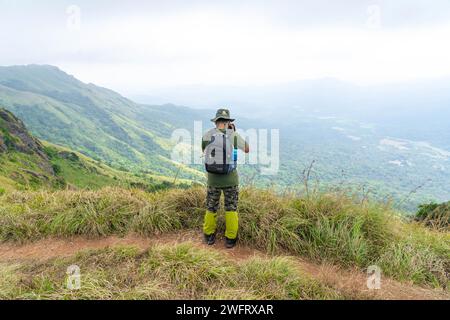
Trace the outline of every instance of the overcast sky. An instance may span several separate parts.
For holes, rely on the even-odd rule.
[[[34,63],[56,65],[86,82],[91,82],[130,94],[142,94],[154,88],[194,85],[254,85],[280,83],[304,79],[332,77],[359,84],[384,83],[450,76],[450,0],[412,0],[272,1],[179,1],[52,1],[0,0],[0,65],[29,64]]]

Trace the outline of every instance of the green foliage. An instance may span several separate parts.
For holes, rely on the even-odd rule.
[[[55,177],[49,171],[49,167],[45,160],[33,154],[28,154],[11,151],[4,153],[0,153],[0,186],[7,189],[19,189],[36,190],[43,187],[51,187],[55,181]]]
[[[60,175],[62,172],[61,166],[55,163],[56,164],[52,164],[52,168],[54,172],[56,175]]]
[[[3,140],[8,150],[12,150],[14,145],[17,140],[15,137],[11,136],[9,132],[5,129],[4,128],[0,128],[0,136]]]
[[[431,203],[420,205],[415,217],[416,220],[419,221],[424,222],[426,225],[439,228],[444,228],[448,230],[450,226],[450,202],[443,203],[439,204],[432,201]]]

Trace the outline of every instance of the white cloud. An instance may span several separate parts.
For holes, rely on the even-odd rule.
[[[350,1],[348,7],[353,14],[356,9],[361,10],[361,16],[353,19],[348,25],[340,23],[305,24],[280,21],[280,15],[271,15],[268,9],[277,7],[274,3],[265,11],[255,5],[243,7],[234,3],[227,7],[206,5],[200,6],[184,6],[178,10],[147,10],[140,12],[138,6],[134,11],[129,8],[122,14],[116,10],[109,15],[105,12],[95,13],[82,6],[82,27],[80,32],[70,32],[65,26],[64,16],[43,22],[43,26],[33,28],[15,32],[3,28],[0,37],[12,44],[0,54],[1,59],[10,63],[46,63],[55,64],[86,81],[93,82],[119,90],[138,93],[156,87],[198,84],[209,85],[254,85],[324,77],[333,77],[361,84],[368,83],[385,83],[450,75],[450,45],[447,40],[450,36],[450,24],[430,23],[405,25],[393,28],[384,26],[375,30],[366,28],[366,9]],[[291,3],[292,9],[299,10],[299,6]],[[283,7],[283,12],[287,14],[289,7]]]

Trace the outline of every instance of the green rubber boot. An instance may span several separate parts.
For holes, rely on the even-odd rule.
[[[209,211],[207,209],[204,219],[203,231],[205,236],[205,238],[210,239],[206,241],[210,244],[210,242],[215,242],[211,240],[216,238],[212,236],[216,234],[217,220],[217,214]]]
[[[235,211],[227,211],[225,215],[226,225],[226,230],[225,234],[226,240],[226,247],[229,248],[233,248],[236,244],[238,234],[239,222],[238,213]]]

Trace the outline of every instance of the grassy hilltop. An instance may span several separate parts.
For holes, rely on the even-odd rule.
[[[189,244],[158,247],[145,252],[130,248],[98,250],[71,258],[51,259],[30,269],[25,265],[3,265],[9,280],[0,286],[0,295],[6,297],[65,298],[165,298],[170,294],[161,287],[163,282],[174,288],[173,296],[187,298],[228,297],[234,293],[243,298],[343,298],[336,290],[299,274],[290,261],[281,256],[302,257],[319,264],[328,263],[346,269],[356,269],[362,272],[370,265],[378,265],[383,271],[383,276],[431,288],[448,288],[450,261],[450,238],[448,232],[430,230],[423,225],[405,220],[389,208],[373,203],[358,203],[343,194],[318,194],[302,197],[290,195],[280,196],[273,193],[249,188],[243,190],[240,208],[242,229],[240,233],[241,245],[259,250],[270,255],[266,260],[251,260],[244,263],[231,262]],[[97,239],[113,235],[135,234],[149,238],[185,230],[200,230],[204,211],[204,192],[202,188],[153,192],[107,188],[96,191],[15,192],[0,198],[0,240],[6,243],[16,242],[27,243],[50,237],[63,239],[78,236]],[[64,267],[73,262],[78,262],[87,273],[88,287],[70,295],[64,287]],[[23,275],[36,277],[31,284],[17,282]],[[265,291],[264,284],[275,290]],[[220,230],[224,227],[220,219]]]

